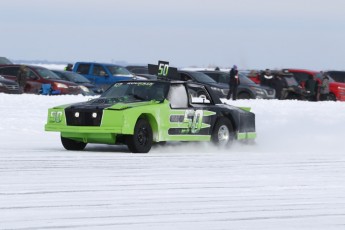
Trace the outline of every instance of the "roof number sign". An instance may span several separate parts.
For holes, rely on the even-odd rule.
[[[158,76],[161,77],[166,77],[168,76],[169,68],[169,62],[163,61],[159,61],[158,64]]]

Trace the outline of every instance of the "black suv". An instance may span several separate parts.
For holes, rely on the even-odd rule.
[[[201,72],[193,71],[182,70],[178,70],[178,80],[189,81],[197,82],[210,87],[219,98],[226,98],[227,95],[229,91],[229,86],[226,84],[217,82],[207,75]],[[197,95],[198,97],[203,96],[201,95]]]
[[[157,76],[155,75],[149,74],[149,70],[147,64],[146,66],[140,65],[129,65],[125,67],[127,68],[126,69],[130,71],[135,77],[135,78],[139,79],[148,80],[152,80],[157,79]]]
[[[274,99],[276,94],[274,89],[270,87],[266,86],[262,86],[257,84],[250,79],[243,73],[239,72],[240,84],[238,87],[237,94],[237,99],[254,99],[258,98],[265,99]],[[198,72],[201,72],[206,74],[209,76],[217,82],[220,83],[228,85],[229,80],[230,76],[229,77],[229,72],[219,71],[206,70],[202,70]]]

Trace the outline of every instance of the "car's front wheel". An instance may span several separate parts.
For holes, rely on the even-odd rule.
[[[251,99],[251,95],[250,94],[246,92],[241,92],[243,93],[238,94],[237,99]]]
[[[73,150],[78,151],[82,150],[86,147],[87,143],[75,141],[71,139],[66,138],[61,136],[61,140],[62,144],[66,150]]]
[[[220,118],[216,123],[216,124],[211,137],[213,143],[221,147],[228,146],[233,142],[234,138],[234,130],[232,124],[229,119],[224,118]]]
[[[152,146],[153,142],[153,134],[152,129],[149,123],[146,119],[139,119],[136,124],[135,126],[133,135],[129,135],[127,138],[127,145],[129,149],[132,153],[145,153],[149,152]]]
[[[328,97],[328,100],[332,101],[336,101],[337,100],[335,95],[332,93],[330,93]]]

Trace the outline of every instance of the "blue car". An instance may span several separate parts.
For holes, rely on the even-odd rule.
[[[82,75],[92,82],[91,83],[104,90],[105,90],[111,85],[116,82],[123,80],[130,80],[134,77],[132,73],[128,71],[125,67],[119,65],[102,63],[90,62],[78,62],[74,64],[73,71],[78,73]]]

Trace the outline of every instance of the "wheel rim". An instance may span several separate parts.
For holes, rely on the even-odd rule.
[[[137,139],[140,145],[146,145],[146,144],[148,140],[148,132],[146,128],[144,127],[143,127],[139,129]]]
[[[218,141],[220,145],[224,145],[228,143],[230,138],[230,133],[228,127],[226,125],[222,125],[222,127],[221,125],[218,131]]]

